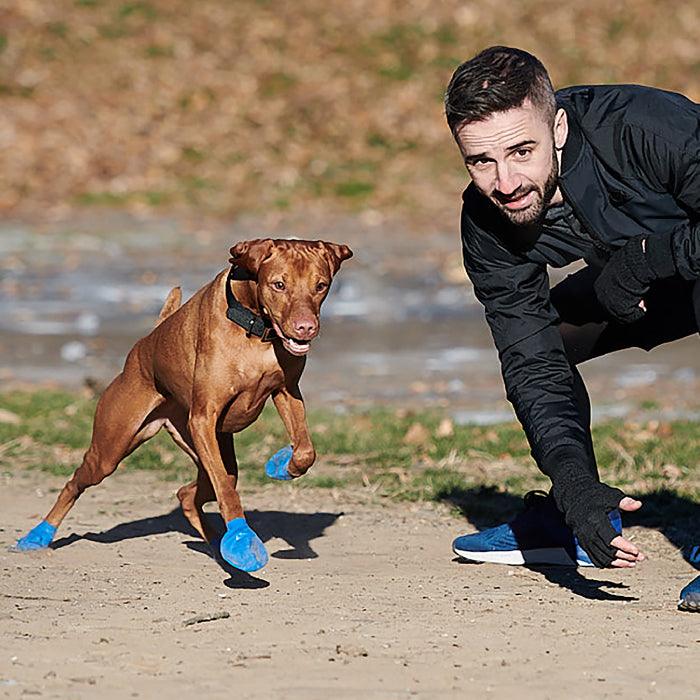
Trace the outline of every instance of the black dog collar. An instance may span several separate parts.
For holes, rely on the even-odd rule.
[[[226,314],[227,318],[245,330],[248,338],[252,335],[260,338],[264,342],[268,342],[277,337],[277,335],[273,328],[265,322],[263,318],[251,311],[240,303],[235,297],[231,288],[230,280],[239,279],[251,279],[248,277],[241,276],[241,269],[233,265],[227,277],[226,286],[226,295],[228,306]]]

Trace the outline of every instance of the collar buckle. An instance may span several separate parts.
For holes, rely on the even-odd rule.
[[[250,338],[252,334],[256,319],[257,318],[253,317],[248,321],[248,327],[246,331],[246,338]]]

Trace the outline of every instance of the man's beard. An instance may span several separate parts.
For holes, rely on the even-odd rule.
[[[535,185],[526,186],[515,191],[507,200],[510,201],[525,196],[531,192],[535,191],[535,198],[529,206],[520,210],[512,210],[505,207],[504,202],[495,198],[491,197],[499,210],[513,225],[526,227],[540,224],[546,210],[555,194],[558,186],[558,161],[555,149],[552,150],[552,167],[546,181],[541,189]]]

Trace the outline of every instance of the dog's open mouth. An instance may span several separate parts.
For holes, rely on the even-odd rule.
[[[272,321],[273,328],[280,339],[285,349],[292,354],[299,356],[307,354],[310,347],[310,341],[306,340],[295,339],[287,336],[282,332],[277,323]]]

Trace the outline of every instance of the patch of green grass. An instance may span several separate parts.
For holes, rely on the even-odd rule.
[[[206,159],[206,154],[202,151],[194,147],[183,147],[181,152],[184,159],[191,162],[196,163],[201,162]]]
[[[6,83],[0,83],[0,96],[9,96],[25,98],[31,98],[35,91],[35,86],[24,86],[16,84]]]
[[[113,40],[123,38],[129,34],[128,29],[120,22],[113,22],[101,25],[98,29],[99,33],[102,38]]]
[[[278,209],[284,210],[289,208],[291,203],[289,199],[285,197],[279,197],[273,201],[274,206]]]
[[[347,181],[338,183],[335,188],[335,192],[338,196],[345,197],[362,197],[372,193],[376,186],[371,182],[359,180],[349,180]]]
[[[391,80],[400,81],[406,81],[413,77],[414,73],[414,68],[403,61],[396,64],[380,68],[378,73],[382,76]]]
[[[99,192],[85,192],[77,195],[76,199],[76,203],[81,205],[88,206],[96,205],[100,206],[116,206],[125,204],[129,200],[129,195],[125,193]]]
[[[67,25],[63,22],[52,22],[48,23],[46,27],[49,33],[57,37],[62,38],[66,38],[68,34],[68,29]]]
[[[609,40],[613,41],[619,38],[624,32],[627,24],[625,19],[621,18],[616,18],[608,22],[607,31],[607,35]]]
[[[263,97],[270,97],[283,93],[293,87],[299,81],[295,77],[287,73],[279,71],[265,76],[260,80],[260,92]]]
[[[132,2],[123,3],[118,10],[117,14],[119,18],[125,18],[133,16],[141,16],[147,19],[152,20],[156,18],[158,13],[150,2],[136,1]]]
[[[411,140],[395,139],[391,139],[377,132],[371,132],[366,139],[367,145],[376,148],[384,149],[388,152],[393,153],[398,153],[403,151],[414,150],[418,145],[415,141]]]
[[[458,37],[453,26],[447,24],[443,24],[438,27],[434,34],[435,38],[437,39],[438,43],[444,46],[454,46],[458,44]]]
[[[340,414],[327,410],[312,410],[307,417],[319,459],[305,478],[292,482],[293,488],[364,488],[402,500],[433,500],[447,503],[485,527],[519,508],[521,495],[530,489],[546,489],[549,481],[534,467],[521,429],[514,423],[490,426],[451,425],[445,430],[446,413],[426,409],[415,413],[387,408],[376,408],[363,412]],[[602,479],[650,503],[648,518],[667,517],[669,498],[690,520],[700,494],[700,425],[691,421],[639,425],[617,421],[595,427],[594,435]],[[64,476],[73,473],[89,444],[96,399],[86,394],[44,390],[0,393],[0,409],[17,417],[19,423],[6,419],[0,423],[0,472],[33,467]],[[266,460],[290,440],[274,408],[269,404],[254,424],[234,437],[242,485],[269,483],[263,472]],[[124,469],[154,471],[183,483],[192,478],[195,470],[189,459],[163,431],[125,460]]]
[[[170,45],[152,44],[146,47],[145,54],[148,58],[168,58],[174,56],[174,47]]]
[[[134,202],[143,202],[150,205],[155,206],[173,201],[173,196],[169,193],[158,191],[134,191],[121,193],[103,192],[81,192],[75,199],[75,204],[86,206],[116,206],[128,204]]]

